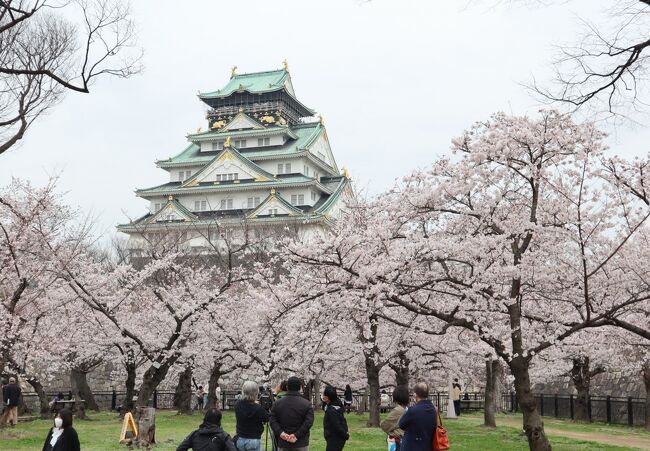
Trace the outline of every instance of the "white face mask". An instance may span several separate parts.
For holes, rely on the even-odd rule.
[[[63,423],[63,420],[60,418],[55,418],[54,422],[55,426],[55,427],[60,429]]]

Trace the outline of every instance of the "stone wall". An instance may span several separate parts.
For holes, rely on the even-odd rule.
[[[646,394],[642,379],[640,374],[635,376],[625,376],[613,374],[603,373],[592,378],[591,387],[591,395],[596,396],[629,397],[638,398],[645,398]],[[575,394],[576,392],[569,377],[566,377],[555,382],[542,384],[535,384],[532,390],[536,393],[553,394]]]

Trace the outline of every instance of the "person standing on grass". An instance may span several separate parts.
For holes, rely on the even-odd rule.
[[[72,426],[73,420],[72,411],[66,408],[60,410],[54,420],[54,426],[50,429],[45,441],[42,451],[80,451],[80,444],[77,432]]]
[[[237,450],[230,436],[222,429],[221,424],[222,414],[220,410],[215,408],[207,409],[204,419],[199,428],[186,437],[184,441],[177,447],[176,451],[186,451],[190,449],[194,451],[237,451]]]
[[[384,420],[380,424],[381,429],[390,437],[394,439],[396,444],[396,451],[401,450],[400,446],[401,440],[404,434],[403,430],[399,428],[399,421],[409,404],[409,392],[407,386],[399,386],[394,389],[392,396],[393,402],[395,406]]]
[[[314,419],[314,413],[312,404],[301,395],[302,381],[296,376],[288,378],[287,385],[288,390],[286,396],[274,402],[271,409],[269,421],[277,440],[278,446],[278,451],[309,451],[309,435]]]
[[[461,412],[461,405],[460,401],[461,397],[461,386],[458,381],[458,378],[455,378],[452,387],[452,398],[456,415],[457,416],[459,416]]]
[[[256,382],[252,381],[246,381],[243,385],[240,400],[237,401],[234,407],[236,419],[236,430],[238,438],[236,446],[239,451],[261,451],[262,447],[262,442],[261,437],[264,430],[264,425],[269,419],[269,414],[261,405],[256,402],[258,398],[259,388]]]
[[[325,404],[325,412],[323,421],[324,435],[327,444],[326,451],[342,451],[346,441],[350,438],[347,422],[344,415],[344,408],[336,393],[336,389],[331,386],[327,386],[324,390],[322,399]]]
[[[17,425],[18,413],[18,405],[20,401],[21,391],[20,387],[18,386],[14,377],[10,377],[7,385],[4,385],[2,391],[5,408],[0,419],[0,426],[5,426],[8,422],[12,428]]]
[[[401,451],[431,451],[432,447],[433,437],[436,428],[437,412],[429,398],[429,389],[427,384],[423,382],[418,382],[414,388],[414,392],[416,403],[407,409],[401,417],[399,421],[398,425],[404,432],[400,447]]]
[[[196,409],[201,410],[203,410],[204,406],[204,398],[205,392],[202,385],[199,385],[195,395],[196,397]]]
[[[350,385],[348,383],[345,388],[344,395],[344,407],[345,405],[347,411],[349,412],[351,408],[353,400],[353,393]]]

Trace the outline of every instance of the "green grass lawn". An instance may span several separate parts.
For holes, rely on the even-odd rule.
[[[487,430],[480,426],[480,415],[466,415],[457,420],[445,422],[452,445],[452,450],[493,451],[519,451],[528,449],[525,438],[516,427],[500,427],[495,430]],[[127,449],[117,443],[122,424],[116,414],[102,413],[92,415],[89,421],[75,421],[75,427],[79,433],[82,450],[104,450]],[[158,411],[156,419],[158,450],[174,450],[184,437],[201,423],[201,415],[177,416],[174,412]],[[40,450],[51,422],[38,420],[28,423],[22,423],[15,429],[0,429],[0,450]],[[351,414],[347,416],[352,438],[345,447],[346,451],[380,451],[386,449],[385,435],[378,429],[370,429],[365,427],[366,416]],[[631,450],[635,448],[614,447],[607,445],[600,445],[592,442],[572,440],[559,437],[552,437],[553,449],[563,451],[592,450]],[[312,431],[310,451],[324,451],[325,445],[322,435],[322,415],[318,414]],[[225,412],[223,426],[229,433],[234,434],[234,415]],[[564,427],[576,428],[582,431],[592,428],[602,431],[602,426],[577,425],[564,423]],[[626,428],[618,428],[614,427],[615,431],[622,434],[631,432]]]

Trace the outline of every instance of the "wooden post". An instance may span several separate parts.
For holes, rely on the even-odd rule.
[[[156,409],[157,409],[158,405],[158,394],[157,390],[154,390],[153,397],[153,408]]]
[[[632,427],[634,425],[633,408],[633,404],[632,397],[628,397],[627,402],[628,423],[628,426]],[[646,412],[647,416],[648,412]]]
[[[558,418],[558,395],[557,392],[554,396],[554,417]]]
[[[588,398],[588,418],[591,423],[592,420],[592,402],[591,395],[589,395]]]
[[[572,393],[570,396],[570,417],[573,421],[574,417],[574,396]]]
[[[116,409],[117,395],[115,389],[112,390],[111,403],[111,411],[115,411]]]
[[[608,396],[606,398],[606,421],[608,424],[611,423],[611,418],[612,414],[611,409],[611,398],[612,397]]]
[[[542,394],[541,393],[539,398],[540,400],[540,416],[544,417],[544,395]]]

